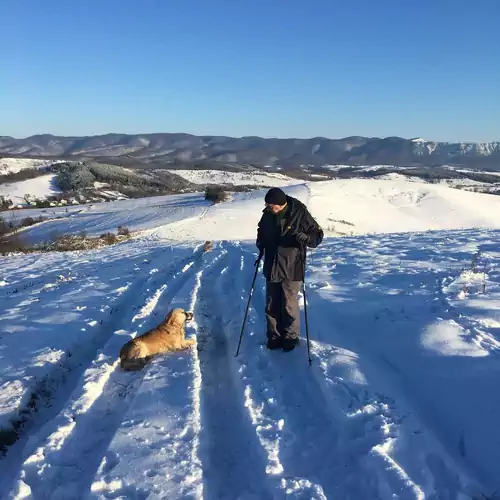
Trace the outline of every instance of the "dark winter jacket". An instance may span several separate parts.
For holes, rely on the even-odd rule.
[[[304,259],[305,251],[304,244],[295,239],[297,234],[302,232],[309,236],[308,247],[315,248],[322,242],[324,235],[323,231],[302,202],[293,197],[287,196],[287,206],[282,213],[274,214],[266,209],[263,210],[263,214],[258,224],[256,244],[260,251],[264,251],[264,266],[263,273],[268,281],[281,281],[285,280],[302,281],[304,273]]]

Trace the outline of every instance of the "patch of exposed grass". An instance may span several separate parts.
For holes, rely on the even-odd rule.
[[[83,250],[93,250],[120,243],[131,239],[132,235],[129,229],[121,226],[120,227],[117,234],[108,232],[96,237],[90,237],[84,232],[76,234],[51,235],[49,241],[34,245],[29,245],[21,238],[20,234],[15,232],[0,236],[0,255],[5,255],[11,253],[59,252]]]

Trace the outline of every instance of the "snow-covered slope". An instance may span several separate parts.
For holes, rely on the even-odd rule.
[[[0,257],[0,437],[4,443],[15,436],[11,425],[28,420],[1,462],[0,498],[334,499],[473,499],[492,496],[500,487],[497,465],[500,460],[497,387],[500,370],[500,231],[492,228],[498,197],[460,192],[445,187],[393,181],[343,181],[286,187],[287,191],[305,201],[319,221],[345,218],[357,231],[394,233],[327,239],[309,254],[306,279],[312,366],[308,367],[305,341],[291,354],[265,350],[264,281],[259,272],[239,356],[234,358],[254,270],[255,224],[263,204],[263,192],[239,194],[227,204],[208,206],[199,195],[124,201],[73,215],[74,230],[102,231],[119,223],[144,229],[141,238],[96,251]],[[141,372],[125,373],[118,368],[118,350],[129,339],[156,325],[173,306],[193,310],[194,318],[185,331],[197,340],[197,349],[157,358]],[[198,244],[208,237],[215,239],[215,250],[203,255]],[[395,233],[427,227],[442,225],[437,231]],[[38,226],[48,232],[56,221]]]
[[[56,163],[59,163],[63,160],[41,160],[37,159],[15,158],[0,158],[0,176],[19,172],[25,169],[35,169],[49,166]]]
[[[42,199],[54,194],[61,192],[55,181],[56,174],[46,174],[35,178],[11,183],[0,184],[0,194],[12,200],[15,205],[21,203],[25,204],[24,197],[27,193],[32,198],[38,198]]]
[[[267,172],[235,172],[220,170],[182,170],[170,170],[170,172],[178,175],[195,184],[213,184],[224,185],[231,184],[235,186],[243,185],[254,186],[284,186],[298,183],[296,179],[292,178],[282,174]]]
[[[488,142],[465,142],[457,143],[441,142],[427,141],[421,138],[412,139],[413,147],[413,152],[417,155],[433,155],[431,154],[447,156],[488,156],[500,152],[500,141]]]
[[[285,191],[307,203],[328,235],[353,235],[360,234],[482,227],[500,228],[500,197],[451,189],[445,186],[416,182],[409,182],[404,179],[389,180],[350,179],[312,182],[282,187]],[[236,193],[230,202],[211,207],[203,198],[203,193],[160,197],[83,206],[68,214],[60,210],[54,211],[54,215],[64,218],[46,222],[25,230],[24,235],[31,241],[39,241],[54,231],[60,234],[67,232],[78,233],[84,230],[93,235],[115,230],[119,224],[133,230],[146,231],[149,236],[178,240],[203,241],[207,239],[251,239],[255,237],[255,228],[264,206],[264,191],[257,190],[247,193]],[[52,209],[45,212],[29,210],[29,214],[34,217],[40,215],[51,217]],[[199,224],[198,217],[203,214],[203,224]],[[20,211],[19,216],[24,216],[28,211]]]
[[[486,194],[467,192],[450,188],[446,186],[416,182],[409,182],[405,179],[389,180],[348,179],[344,181],[332,181],[313,183],[309,185],[312,194],[311,207],[327,230],[355,234],[413,231],[422,231],[430,229],[452,229],[478,227],[491,227],[500,228],[500,221],[497,215],[500,211],[500,197]]]
[[[123,226],[132,231],[140,231],[146,234],[155,233],[164,226],[169,227],[175,232],[175,222],[188,224],[192,217],[197,220],[209,210],[211,204],[204,200],[204,195],[200,193],[165,196],[128,200],[105,203],[98,203],[65,208],[58,207],[46,209],[23,209],[4,215],[8,221],[12,216],[19,220],[26,216],[37,217],[41,215],[49,220],[26,229],[21,232],[26,241],[34,243],[46,240],[50,234],[78,234],[84,231],[90,236],[97,236],[103,233],[116,231],[118,226]]]

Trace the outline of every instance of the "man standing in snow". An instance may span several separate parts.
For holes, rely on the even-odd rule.
[[[281,348],[286,351],[292,351],[298,343],[300,330],[300,312],[298,296],[304,277],[305,269],[305,247],[315,248],[322,242],[324,235],[322,230],[303,203],[297,199],[287,195],[280,188],[270,188],[265,197],[266,207],[258,224],[256,245],[264,256],[264,264],[263,273],[266,279],[266,299],[267,345],[269,349]]]

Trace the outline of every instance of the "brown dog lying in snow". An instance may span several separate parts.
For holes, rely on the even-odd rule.
[[[129,341],[121,348],[120,352],[121,368],[127,371],[134,370],[140,370],[148,361],[153,356],[173,351],[177,351],[187,349],[195,344],[195,340],[189,339],[185,339],[185,322],[193,319],[193,313],[184,310],[180,308],[176,308],[169,312],[165,319],[156,327]]]

